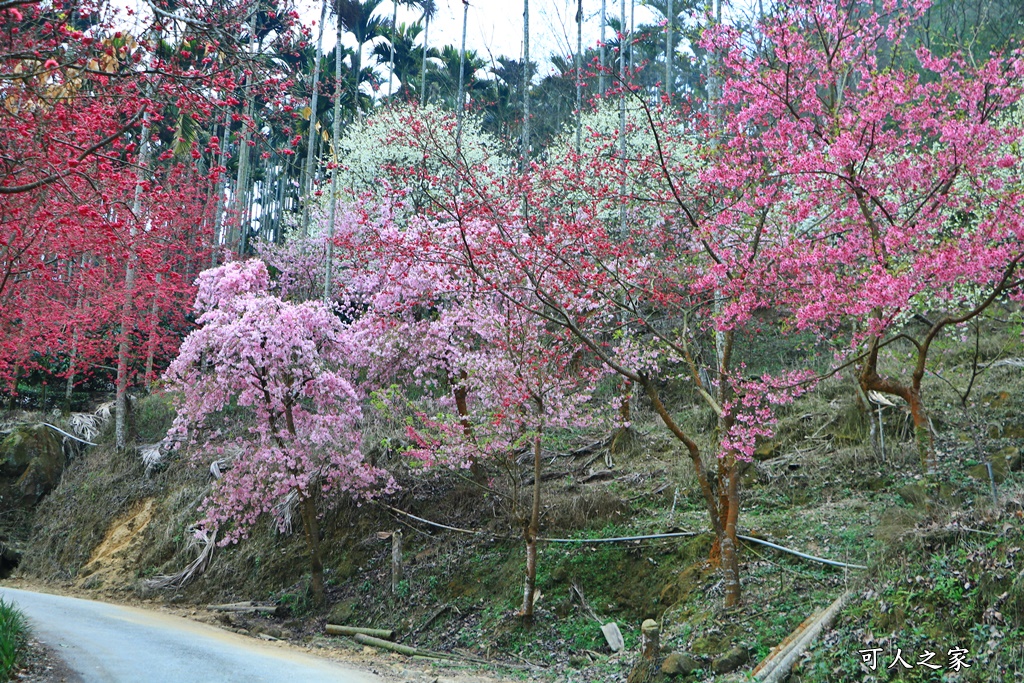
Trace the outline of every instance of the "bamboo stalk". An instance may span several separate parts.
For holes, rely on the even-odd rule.
[[[334,635],[351,636],[362,635],[391,640],[394,636],[394,632],[389,629],[382,629],[357,627],[341,625],[327,624],[325,629],[327,634]]]
[[[802,636],[806,629],[820,617],[822,610],[816,610],[791,633],[772,650],[767,656],[753,671],[751,675],[757,680],[762,670],[768,668],[773,668],[778,657],[787,653],[791,648],[792,644]]]
[[[269,605],[254,605],[246,603],[237,603],[233,604],[209,605],[206,608],[211,611],[224,612],[247,613],[280,614],[283,608],[279,606]]]
[[[797,658],[812,644],[823,629],[827,628],[852,595],[852,591],[846,591],[829,606],[789,647],[784,653],[774,658],[774,664],[770,663],[761,671],[759,680],[763,683],[780,683],[785,680]]]
[[[403,645],[367,635],[362,633],[358,633],[353,636],[356,642],[378,648],[396,652],[408,656],[423,656],[426,654],[414,647]]]

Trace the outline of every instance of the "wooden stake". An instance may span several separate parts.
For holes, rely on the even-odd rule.
[[[659,657],[660,651],[660,628],[658,622],[652,619],[646,619],[641,626],[642,641],[641,648],[642,656],[646,659],[654,661]]]
[[[397,594],[398,590],[398,586],[403,577],[402,550],[402,534],[401,530],[397,530],[392,533],[391,539],[392,541],[392,593]]]

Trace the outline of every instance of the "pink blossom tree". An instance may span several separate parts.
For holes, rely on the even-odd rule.
[[[904,398],[914,419],[924,473],[935,475],[936,463],[922,387],[932,343],[946,328],[966,322],[1018,289],[1022,281],[1017,267],[1024,256],[1024,191],[1018,147],[1024,131],[1013,114],[1024,94],[1024,63],[1019,54],[994,56],[980,64],[960,54],[938,59],[922,46],[912,51],[913,69],[890,65],[891,54],[911,52],[903,41],[908,27],[920,18],[928,3],[799,0],[761,26],[763,44],[755,45],[735,31],[724,27],[707,35],[706,46],[723,54],[723,139],[705,178],[725,200],[708,231],[728,247],[711,275],[725,300],[722,325],[739,325],[758,310],[770,308],[785,314],[792,330],[813,331],[844,344],[838,364],[856,363],[861,388]],[[911,344],[914,361],[903,375],[885,376],[878,365],[887,347],[899,339]]]
[[[229,264],[201,273],[196,305],[201,326],[184,341],[179,355],[165,374],[171,389],[177,392],[178,415],[169,435],[194,449],[196,460],[220,459],[231,444],[239,453],[204,505],[204,529],[218,531],[224,544],[244,539],[258,518],[290,498],[297,502],[309,554],[313,598],[318,605],[324,601],[323,565],[318,526],[319,503],[343,493],[362,498],[392,487],[390,477],[365,463],[359,448],[360,401],[346,368],[357,342],[332,310],[321,302],[289,303],[267,293],[271,281],[264,263],[256,260]]]

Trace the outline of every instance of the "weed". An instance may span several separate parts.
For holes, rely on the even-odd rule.
[[[27,639],[30,631],[27,621],[22,612],[9,603],[0,598],[0,682],[8,681],[19,666],[27,650]]]

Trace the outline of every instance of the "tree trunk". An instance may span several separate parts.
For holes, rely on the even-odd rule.
[[[673,95],[674,87],[673,60],[674,54],[673,38],[675,14],[673,0],[667,0],[667,21],[668,19],[666,42],[666,64],[665,91],[670,103]]]
[[[739,571],[737,530],[739,507],[739,473],[738,462],[733,453],[727,456],[726,479],[723,483],[726,490],[726,500],[725,521],[721,543],[721,557],[724,576],[725,592],[724,604],[726,608],[739,606],[741,598],[741,587]]]
[[[918,388],[911,388],[907,398],[915,428],[915,439],[925,477],[933,479],[937,474],[937,461],[935,457],[934,443],[930,421],[928,417]]]
[[[618,412],[623,426],[617,429],[614,434],[609,449],[609,454],[628,454],[634,452],[638,445],[637,431],[632,428],[631,423],[632,382],[628,379],[623,381],[620,387],[619,406]],[[612,464],[609,457],[608,466]]]
[[[583,0],[578,0],[576,19],[577,36],[576,47],[576,51],[574,63],[576,79],[576,116],[575,149],[577,156],[581,155],[582,126],[582,94],[583,86],[582,63],[582,34],[583,12]]]
[[[678,440],[682,442],[686,447],[701,489],[709,516],[712,529],[717,537],[721,537],[723,532],[723,521],[719,515],[719,508],[716,502],[707,472],[703,464],[699,448],[695,442],[687,436],[672,418],[661,400],[656,387],[650,379],[643,377],[642,382],[645,390],[655,410],[666,426]]]
[[[160,285],[162,281],[162,273],[157,273],[155,277],[155,283],[157,287],[157,291],[153,294],[149,319],[149,337],[147,345],[147,358],[145,366],[144,376],[147,392],[151,391],[154,378],[153,371],[155,352],[157,337],[157,328],[159,324],[159,303]]]
[[[459,382],[455,382],[450,376],[449,380],[453,385],[453,396],[455,400],[457,411],[464,436],[471,441],[475,440],[472,424],[469,419],[468,398],[468,390],[463,383],[469,378],[465,370],[459,370]],[[471,459],[470,466],[470,472],[474,481],[479,484],[486,484],[486,473],[478,458],[474,455]]]
[[[529,522],[525,530],[526,552],[526,574],[524,584],[524,590],[522,614],[525,625],[532,625],[534,616],[534,596],[536,588],[537,554],[537,540],[539,533],[540,496],[542,456],[542,428],[539,425],[537,433],[534,438],[534,470],[533,497]]]
[[[388,89],[388,96],[395,100],[393,89],[393,83],[395,68],[395,60],[396,56],[395,43],[397,36],[397,14],[398,0],[392,0],[393,10],[390,41],[391,45],[390,54]]]
[[[626,196],[627,186],[626,175],[627,171],[626,150],[626,79],[627,72],[626,65],[626,17],[625,0],[620,0],[620,11],[621,31],[622,35],[619,41],[619,132],[620,180],[619,216],[619,239],[626,239]]]
[[[244,90],[245,104],[239,148],[239,156],[235,187],[234,206],[235,214],[232,218],[231,228],[227,241],[227,246],[230,251],[241,254],[244,241],[241,234],[249,228],[245,223],[247,213],[246,209],[247,191],[249,180],[250,138],[251,133],[250,129],[253,110],[253,98],[251,86],[251,76],[247,75],[245,81]]]
[[[392,542],[392,580],[391,582],[392,594],[397,594],[399,590],[399,585],[402,580],[404,575],[403,568],[403,550],[402,545],[403,535],[401,530],[395,530],[392,534],[391,540]]]
[[[226,240],[227,236],[222,233],[224,220],[225,206],[225,194],[227,182],[227,174],[223,169],[219,174],[218,180],[216,185],[217,201],[215,209],[214,224],[213,228],[214,232],[210,252],[210,266],[215,267],[217,263],[217,248],[222,239]],[[218,161],[219,168],[226,169],[227,153],[230,134],[230,109],[225,107]]]
[[[132,312],[134,305],[134,289],[136,277],[136,258],[134,242],[142,208],[142,186],[147,177],[150,160],[149,121],[147,114],[144,119],[140,137],[139,167],[134,194],[128,248],[128,253],[124,283],[125,291],[124,299],[122,304],[120,338],[118,347],[115,404],[115,449],[124,451],[128,440],[127,412],[128,356],[133,317]]]
[[[428,35],[429,37],[430,16],[426,16],[425,20],[423,46],[423,51],[421,65],[421,82],[420,105],[424,107],[426,103],[427,73]]]
[[[521,82],[523,106],[523,118],[521,148],[521,172],[526,173],[529,168],[530,138],[530,96],[529,92],[530,80],[530,47],[529,0],[523,0],[523,40],[524,58],[522,78]]]
[[[326,243],[324,289],[322,295],[323,302],[330,302],[332,298],[333,241],[336,221],[339,187],[339,152],[341,129],[341,94],[343,81],[341,39],[342,41],[342,25],[340,16],[337,22],[335,76],[336,82],[332,132],[332,157],[331,192],[327,230]],[[356,99],[356,105],[358,109],[358,73],[354,92]],[[354,57],[354,61],[358,70],[358,57]],[[357,47],[356,53],[361,52],[361,45]]]
[[[468,10],[469,5],[468,0],[463,0],[463,9],[462,38],[460,52],[460,59],[456,108],[457,123],[456,130],[456,143],[457,151],[461,149],[461,136],[464,116],[465,100],[465,51],[467,30]]]
[[[309,555],[311,574],[311,587],[313,602],[316,607],[324,606],[325,600],[324,573],[319,534],[319,525],[317,516],[316,501],[312,496],[304,496],[301,501],[301,514],[303,519],[304,529]]]
[[[602,0],[601,5],[600,21],[601,25],[600,30],[599,63],[600,61],[598,93],[602,96],[605,94],[606,84],[607,50],[606,45],[606,27],[607,21],[606,12],[607,0]]]
[[[931,425],[922,399],[920,382],[924,372],[915,372],[912,386],[906,386],[880,376],[877,371],[879,340],[874,339],[861,369],[859,379],[861,387],[865,394],[872,391],[898,396],[908,403],[915,429],[915,439],[920,457],[924,476],[933,484],[937,473],[937,461],[935,455]],[[919,354],[926,354],[927,347],[919,351],[918,368],[924,368],[924,356]]]
[[[72,344],[70,353],[68,373],[66,380],[64,413],[71,413],[71,402],[77,365],[78,346],[79,328],[76,320],[72,335]],[[83,304],[83,299],[84,283],[80,279],[77,291],[75,308],[76,316],[80,314]],[[82,267],[83,271],[88,256],[82,255]],[[69,267],[69,279],[71,274]]]

